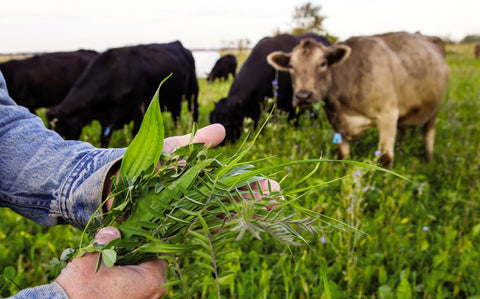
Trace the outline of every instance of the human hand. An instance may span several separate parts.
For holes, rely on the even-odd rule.
[[[102,263],[97,273],[95,272],[99,253],[87,253],[79,258],[75,258],[70,262],[67,265],[56,279],[56,283],[60,285],[71,299],[82,298],[159,298],[164,295],[165,290],[158,287],[166,283],[166,271],[167,265],[165,261],[160,259],[155,259],[138,265],[126,266],[119,266],[107,267]],[[95,237],[94,242],[101,244],[106,244],[115,239],[120,237],[120,233],[117,228],[109,227],[105,227],[100,230]]]

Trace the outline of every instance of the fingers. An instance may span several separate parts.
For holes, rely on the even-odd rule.
[[[120,231],[116,228],[112,227],[105,227],[98,231],[94,239],[94,242],[100,244],[107,244],[111,241],[113,240],[121,237]]]
[[[269,179],[263,179],[256,182],[249,184],[254,192],[255,199],[259,199],[262,198],[262,194],[266,194],[267,195],[271,193],[269,192],[276,192],[280,191],[280,185],[276,181]],[[243,196],[246,199],[251,199],[250,193],[249,195],[248,193]]]
[[[204,143],[207,145],[216,146],[222,142],[225,137],[225,128],[220,124],[212,124],[198,130],[195,135],[192,142],[195,143]],[[191,134],[187,134],[182,136],[176,136],[165,138],[164,143],[163,152],[169,152],[173,151],[176,146],[179,147],[187,145],[191,140]]]

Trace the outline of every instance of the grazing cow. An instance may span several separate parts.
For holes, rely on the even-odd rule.
[[[289,113],[289,120],[295,116],[295,111],[291,103],[292,91],[290,75],[284,72],[276,72],[274,68],[268,64],[266,58],[269,53],[279,50],[284,51],[289,51],[300,42],[301,38],[315,36],[318,41],[326,45],[330,44],[324,37],[309,34],[302,36],[296,36],[287,34],[283,34],[273,37],[266,37],[260,40],[255,46],[235,77],[227,96],[218,101],[210,115],[210,123],[222,123],[226,130],[226,141],[235,142],[240,136],[243,129],[243,121],[245,117],[251,118],[256,126],[261,114],[261,105],[266,98],[272,98],[274,95],[274,85],[271,83],[275,80],[277,84],[276,96],[278,108]]]
[[[10,96],[20,105],[27,107],[34,114],[36,109],[43,107],[51,107],[61,102],[64,98],[76,80],[82,73],[90,61],[98,55],[97,52],[89,50],[80,50],[72,52],[59,52],[37,55],[30,58],[19,60],[13,60],[0,64],[0,69],[4,75]]]
[[[133,120],[134,124],[132,131],[134,135],[138,132],[145,110],[156,91],[160,82],[170,74],[173,74],[163,85],[159,92],[160,105],[163,111],[170,111],[175,123],[179,119],[181,111],[181,102],[183,98],[189,100],[189,108],[193,114],[194,121],[198,121],[198,104],[197,97],[199,91],[193,56],[180,42],[176,41],[168,44],[152,44],[110,49],[99,55],[88,67],[62,102],[47,111],[47,119],[58,133],[67,139],[79,139],[82,127],[93,120],[98,120],[102,126],[101,141],[102,147],[107,147],[113,130],[119,129]]]
[[[474,52],[475,58],[478,58],[476,59],[480,58],[480,44],[476,44],[478,45],[475,45]]]
[[[335,130],[341,134],[342,138],[338,148],[339,159],[344,159],[349,155],[350,142],[360,137],[367,128],[377,127],[379,131],[380,160],[385,167],[392,167],[394,158],[394,146],[397,128],[406,128],[423,125],[426,148],[426,159],[431,162],[433,155],[436,117],[444,94],[448,78],[448,70],[442,45],[436,38],[402,32],[371,36],[353,37],[344,42],[326,47],[310,39],[303,41],[289,53],[275,52],[268,56],[268,62],[279,70],[288,71],[292,76],[294,93],[293,106],[303,106],[322,101],[328,118]]]
[[[237,66],[237,60],[235,56],[230,54],[227,54],[218,59],[215,64],[211,71],[207,77],[207,81],[211,83],[217,79],[227,81],[229,77],[229,74],[232,74],[232,77],[235,77]]]

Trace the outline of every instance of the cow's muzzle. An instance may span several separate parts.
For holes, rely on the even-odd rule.
[[[311,105],[312,100],[313,92],[305,90],[301,90],[294,93],[294,106],[307,106]]]

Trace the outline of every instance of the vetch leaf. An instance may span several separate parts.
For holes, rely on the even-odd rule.
[[[102,257],[103,261],[107,267],[112,267],[115,263],[117,259],[117,254],[115,250],[111,249],[105,249],[103,250],[102,251]]]

